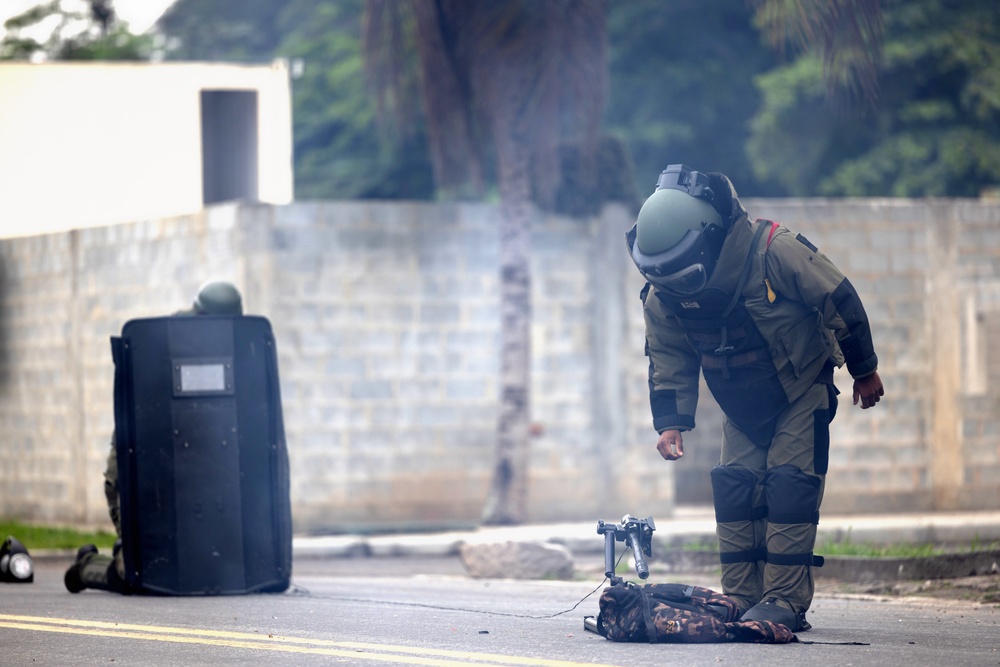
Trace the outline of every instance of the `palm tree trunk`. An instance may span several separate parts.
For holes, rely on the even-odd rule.
[[[509,134],[497,133],[498,137],[508,137],[498,149],[501,204],[500,237],[500,306],[502,322],[501,333],[501,397],[499,409],[497,442],[492,483],[483,514],[484,524],[513,524],[523,522],[526,517],[528,482],[528,447],[530,412],[531,315],[531,281],[529,256],[532,209],[530,202],[529,156],[526,144]]]

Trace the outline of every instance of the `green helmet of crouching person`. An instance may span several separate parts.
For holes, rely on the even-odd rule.
[[[211,280],[202,284],[192,304],[193,314],[224,315],[241,315],[243,311],[241,295],[238,289],[231,282],[219,280]]]

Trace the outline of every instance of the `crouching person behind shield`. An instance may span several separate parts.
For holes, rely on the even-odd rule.
[[[240,292],[229,282],[209,281],[200,288],[191,308],[168,317],[129,321],[112,344],[115,361],[115,431],[105,473],[105,495],[118,538],[111,555],[101,554],[94,545],[82,546],[63,580],[72,594],[88,588],[124,593],[219,594],[285,590],[290,572],[290,521],[287,460],[278,390],[276,354],[269,324],[263,317],[244,317]],[[258,501],[248,498],[239,481],[243,479],[271,490]],[[250,512],[261,530],[245,529],[243,517]],[[258,556],[254,562],[245,562],[244,551]],[[234,386],[238,368],[241,386]]]

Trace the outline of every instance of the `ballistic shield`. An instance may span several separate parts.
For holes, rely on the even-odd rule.
[[[288,460],[283,425],[275,343],[269,321],[259,316],[201,315],[193,317],[164,317],[131,320],[124,325],[121,336],[111,338],[115,369],[115,436],[121,503],[121,534],[126,583],[138,590],[169,595],[203,595],[285,591],[291,575],[291,525]]]

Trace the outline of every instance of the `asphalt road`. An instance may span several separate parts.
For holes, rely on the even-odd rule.
[[[597,592],[572,611],[563,613],[600,585],[599,575],[572,582],[473,580],[465,576],[457,559],[367,558],[296,562],[292,591],[280,595],[185,598],[126,597],[95,591],[72,595],[63,589],[62,574],[68,562],[40,562],[34,584],[0,584],[0,665],[176,665],[331,664],[368,665],[545,665],[552,667],[585,664],[623,665],[823,665],[886,666],[1000,665],[1000,607],[960,601],[847,595],[820,591],[808,616],[815,629],[799,635],[801,640],[834,643],[769,646],[746,644],[671,645],[615,644],[582,629],[583,616],[597,613]],[[688,583],[712,584],[702,579]]]

